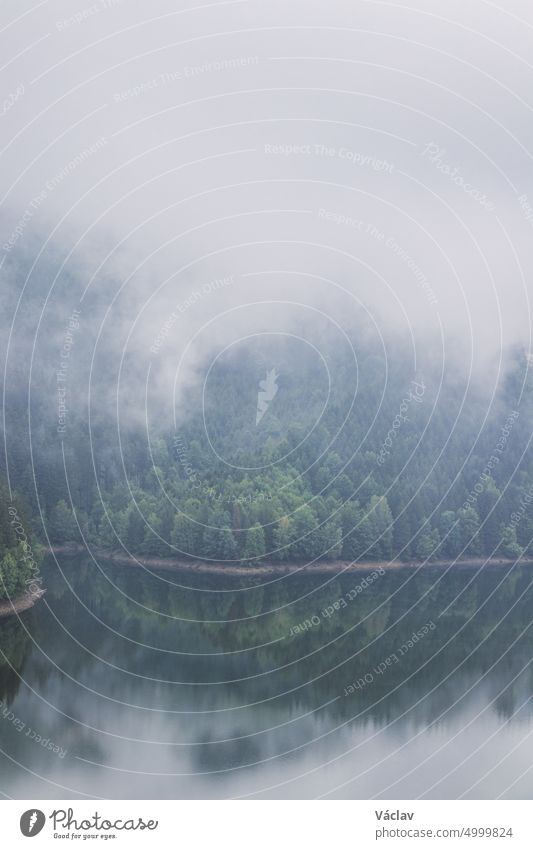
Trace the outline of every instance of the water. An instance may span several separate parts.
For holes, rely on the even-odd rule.
[[[387,571],[362,588],[363,574],[236,578],[168,572],[152,573],[110,563],[61,558],[47,561],[42,570],[48,591],[43,602],[19,619],[0,621],[0,792],[11,798],[312,798],[530,798],[533,793],[532,651],[533,567],[460,568]]]

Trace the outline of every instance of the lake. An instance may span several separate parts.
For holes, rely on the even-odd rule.
[[[48,594],[35,608],[16,619],[0,620],[0,792],[10,798],[404,798],[530,798],[533,794],[532,567],[428,567],[365,573],[234,577],[165,571],[153,572],[85,558],[49,557],[41,569]]]

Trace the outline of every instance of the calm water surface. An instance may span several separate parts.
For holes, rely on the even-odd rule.
[[[113,564],[63,558],[46,562],[42,570],[48,591],[42,603],[19,619],[0,621],[0,792],[11,798],[275,798],[496,798],[530,798],[533,794],[532,567],[423,569],[389,571],[361,589],[362,573],[274,578],[199,577],[185,573],[152,573]]]

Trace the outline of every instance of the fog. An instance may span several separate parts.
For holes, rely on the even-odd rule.
[[[223,347],[251,334],[296,333],[315,343],[325,321],[333,334],[355,334],[363,323],[388,358],[399,340],[411,349],[414,365],[423,350],[478,381],[490,394],[499,380],[509,346],[530,347],[531,232],[533,213],[529,44],[533,15],[526,3],[489,4],[369,2],[217,2],[176,9],[172,3],[109,0],[73,7],[70,2],[12,3],[0,10],[3,68],[1,215],[2,342],[7,357],[6,384],[23,388],[32,369],[34,391],[54,377],[74,309],[80,313],[71,348],[71,394],[80,389],[108,409],[118,392],[130,415],[142,420],[146,384],[153,404],[174,394],[183,405],[188,387]]]
[[[27,611],[0,631],[0,738],[6,798],[66,791],[77,796],[297,797],[404,798],[530,798],[530,625],[533,530],[531,282],[533,269],[533,5],[525,0],[329,0],[4,0],[0,5],[0,345],[2,400],[0,471],[0,616]]]

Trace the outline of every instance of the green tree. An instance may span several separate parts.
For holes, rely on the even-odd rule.
[[[343,538],[342,553],[342,559],[347,560],[354,561],[360,558],[369,557],[368,553],[373,541],[372,530],[371,524],[364,512],[361,508],[358,501],[345,503],[342,512],[342,534]]]
[[[445,557],[454,558],[461,552],[461,531],[460,522],[454,510],[447,510],[442,513],[439,519],[439,525],[441,541],[441,554]]]
[[[478,497],[477,508],[482,526],[480,532],[482,549],[488,553],[497,550],[500,540],[500,534],[502,522],[501,493],[491,476],[484,484],[484,488]]]
[[[178,551],[178,556],[181,555],[193,557],[199,556],[198,547],[198,540],[199,532],[192,519],[182,513],[177,513],[174,519],[171,541],[173,545]]]
[[[256,563],[259,559],[265,555],[265,539],[263,529],[261,525],[257,524],[248,529],[241,558],[244,563]]]
[[[285,561],[289,560],[291,553],[290,548],[293,537],[292,525],[291,521],[287,516],[283,516],[278,522],[273,531],[273,559],[281,561]]]
[[[372,496],[367,513],[368,518],[372,528],[373,543],[371,551],[373,558],[386,560],[392,556],[392,526],[393,522],[392,515],[386,496]]]
[[[420,560],[435,559],[439,553],[440,537],[438,529],[436,528],[432,530],[428,522],[418,535],[415,541],[415,552],[416,558]]]
[[[54,509],[53,509],[49,525],[49,535],[52,542],[59,544],[75,541],[79,539],[79,533],[75,517],[71,509],[64,500],[60,500]]]
[[[459,509],[458,514],[460,528],[461,548],[465,554],[474,555],[478,555],[481,550],[481,542],[479,535],[480,520],[477,510],[471,506]]]
[[[313,556],[320,559],[325,559],[329,561],[333,561],[337,560],[341,553],[342,547],[342,532],[341,527],[333,520],[328,522],[324,522],[314,533],[314,538],[316,547]]]
[[[317,550],[316,545],[316,540],[313,535],[317,525],[316,517],[312,509],[309,505],[304,504],[296,510],[292,519],[292,535],[293,539],[290,550],[291,558],[300,561],[308,560],[312,559]]]
[[[0,592],[3,598],[12,598],[16,596],[21,587],[19,570],[17,566],[17,562],[15,557],[12,553],[7,552],[0,562],[0,573],[1,577],[0,588]]]
[[[231,560],[236,558],[237,552],[237,548],[233,534],[230,527],[230,519],[227,511],[215,510],[210,512],[209,517],[209,526],[204,529],[202,543],[202,555],[212,559]]]
[[[517,559],[522,554],[523,550],[517,541],[516,528],[502,525],[500,529],[501,545],[501,553],[506,557],[513,559]]]
[[[392,548],[394,556],[400,556],[402,560],[409,560],[411,553],[411,543],[412,535],[410,521],[406,511],[404,510],[394,519]]]
[[[132,503],[129,507],[127,512],[125,541],[128,548],[134,551],[138,551],[145,538],[145,532],[147,527],[145,519],[140,511],[140,507]]]

